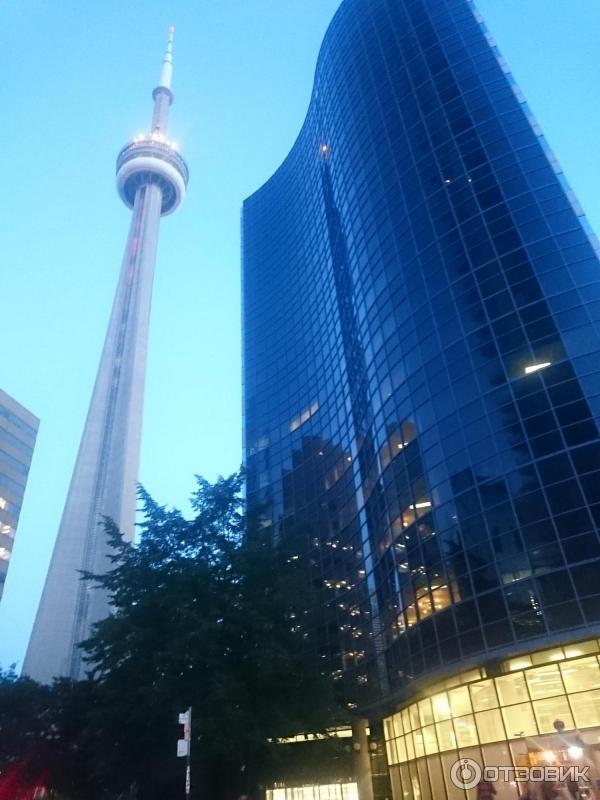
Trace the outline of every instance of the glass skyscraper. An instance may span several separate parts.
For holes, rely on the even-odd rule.
[[[383,721],[395,800],[440,800],[466,797],[449,779],[450,764],[467,754],[480,763],[534,763],[538,752],[565,754],[573,730],[587,758],[600,765],[600,668],[598,662],[600,627],[600,269],[598,245],[527,104],[474,6],[467,0],[344,0],[328,31],[319,58],[309,113],[293,149],[273,177],[244,203],[243,230],[245,445],[249,504],[268,535],[293,541],[323,602],[318,641],[324,661],[345,685],[349,707]],[[499,798],[516,797],[516,785],[498,786]]]
[[[39,425],[39,420],[0,388],[0,599],[2,597],[23,500]]]

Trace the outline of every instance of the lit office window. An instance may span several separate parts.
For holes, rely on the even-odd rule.
[[[567,698],[563,695],[533,702],[534,711],[540,733],[555,733],[554,723],[558,718],[563,722],[567,730],[575,727]]]
[[[453,717],[459,717],[471,713],[472,709],[469,695],[469,691],[467,687],[461,687],[449,691],[448,695]]]
[[[455,734],[459,748],[472,746],[478,743],[477,729],[473,715],[469,715],[455,720],[454,721]]]
[[[572,695],[569,699],[575,720],[576,725],[582,728],[596,726],[600,725],[600,690],[595,690]]]
[[[552,665],[529,670],[525,672],[528,687],[532,699],[537,699],[555,696],[560,694],[564,694],[564,689],[560,673],[558,666]]]
[[[528,700],[528,695],[524,677],[522,673],[507,675],[496,679],[496,685],[501,705],[507,705]]]
[[[502,714],[504,719],[506,732],[508,738],[517,738],[523,736],[529,736],[538,734],[536,722],[530,702],[509,706],[502,708]]]
[[[493,680],[490,680],[478,682],[470,686],[472,704],[475,711],[484,711],[498,707],[498,702]]]
[[[490,709],[492,710],[476,713],[475,717],[480,743],[485,743],[494,742],[504,738],[504,730],[501,715],[499,709]]]
[[[561,664],[560,667],[565,686],[568,693],[580,691],[588,689],[600,688],[600,670],[596,657],[591,657],[582,659]]]

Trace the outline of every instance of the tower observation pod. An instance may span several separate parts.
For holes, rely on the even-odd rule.
[[[159,83],[153,92],[154,104],[154,111],[150,133],[137,136],[123,147],[117,159],[117,186],[120,197],[129,208],[134,208],[137,192],[144,187],[155,186],[161,191],[161,215],[170,214],[178,207],[184,198],[188,180],[188,169],[176,146],[166,138],[166,133],[169,108],[173,101],[172,85],[172,58],[174,29],[170,27],[168,44],[163,63]]]
[[[24,674],[46,683],[59,676],[83,678],[86,667],[78,644],[90,636],[92,625],[110,614],[109,598],[91,581],[81,579],[81,573],[103,574],[111,568],[109,545],[103,521],[107,517],[113,520],[127,541],[132,541],[134,532],[149,321],[160,217],[171,214],[183,201],[188,181],[188,166],[166,134],[169,109],[172,103],[173,32],[171,27],[158,83],[153,92],[154,105],[150,132],[136,137],[124,146],[117,157],[116,180],[119,196],[133,212],[117,289],[89,409],[51,561],[23,667]]]

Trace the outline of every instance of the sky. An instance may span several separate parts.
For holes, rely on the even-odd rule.
[[[130,216],[114,188],[114,162],[121,145],[150,125],[151,91],[157,80],[169,24],[175,25],[175,98],[169,129],[191,168],[186,204],[162,221],[151,322],[140,480],[159,502],[186,509],[196,473],[210,479],[236,470],[241,461],[240,213],[242,201],[268,178],[285,157],[299,132],[309,101],[318,49],[340,0],[117,0],[89,1],[3,0],[3,185],[0,221],[1,387],[42,420],[0,612],[0,667],[22,663],[58,526],[86,414],[121,261]],[[479,7],[596,231],[600,231],[600,166],[597,143],[600,137],[600,86],[597,69],[600,16],[599,0],[478,0]]]

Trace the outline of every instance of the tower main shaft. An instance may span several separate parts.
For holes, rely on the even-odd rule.
[[[165,136],[169,108],[173,100],[171,87],[173,32],[171,28],[159,82],[153,93],[154,109],[150,133],[135,139],[122,149],[117,160],[117,188],[122,199],[133,212],[118,285],[91,401],[51,561],[22,672],[37,680],[48,683],[55,676],[82,677],[84,672],[78,643],[89,636],[92,624],[110,614],[108,598],[104,592],[81,578],[81,571],[102,574],[110,568],[109,547],[102,522],[103,516],[112,518],[129,542],[133,539],[139,462],[145,373],[152,290],[160,217],[174,211],[184,197],[188,178],[187,165]]]

